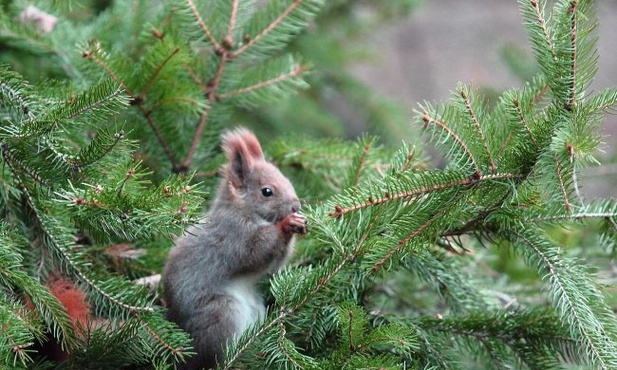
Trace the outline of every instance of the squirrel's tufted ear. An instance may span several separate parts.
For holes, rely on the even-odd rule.
[[[239,128],[227,132],[222,135],[222,148],[229,160],[229,164],[226,168],[227,175],[235,188],[239,188],[243,186],[247,176],[254,166],[256,162],[264,160],[264,156],[259,142],[252,132],[245,128]]]

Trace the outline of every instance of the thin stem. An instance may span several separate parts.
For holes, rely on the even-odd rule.
[[[186,156],[177,172],[183,172],[189,169],[200,142],[208,120],[209,114],[209,110],[205,110],[201,117],[192,139],[188,150]],[[224,51],[221,55],[218,67],[214,78],[206,84],[206,90],[210,106],[216,101],[216,93],[219,87],[229,56],[228,52]]]
[[[233,53],[230,56],[230,58],[236,58],[247,50],[257,42],[264,37],[279,25],[284,19],[288,17],[290,13],[298,7],[303,0],[294,0],[290,6],[283,11],[275,20],[266,27],[258,34],[251,38],[250,41],[243,45]]]
[[[493,174],[496,172],[496,167],[492,157],[489,150],[488,145],[481,126],[476,114],[473,110],[471,103],[468,96],[465,91],[461,88],[460,93],[462,98],[465,106],[469,115],[470,116],[482,143],[484,149],[487,155],[489,162],[490,167]]]
[[[570,212],[571,208],[571,205],[569,201],[566,186],[564,181],[560,164],[558,159],[556,153],[553,153],[553,158],[555,165],[556,174],[559,186],[564,200],[566,211]]]
[[[409,200],[414,199],[426,194],[460,186],[467,186],[486,181],[505,179],[518,179],[523,178],[523,175],[516,174],[504,173],[505,174],[484,175],[478,178],[465,178],[450,182],[415,189],[395,194],[385,193],[383,197],[373,199],[373,197],[367,201],[356,204],[346,208],[339,205],[335,206],[334,211],[329,214],[330,217],[339,218],[346,214],[351,213],[366,208],[382,204],[387,202],[405,199]]]
[[[226,38],[228,49],[231,49],[233,46],[233,35],[236,25],[237,18],[238,4],[238,0],[233,0],[232,5],[229,23],[228,26],[228,30]]]
[[[158,333],[150,327],[150,326],[140,315],[136,315],[136,317],[141,323],[143,328],[147,331],[149,335],[162,345],[170,352],[176,357],[182,360],[184,359],[184,355],[180,352],[184,350],[183,346],[175,348],[158,335]]]
[[[436,125],[448,134],[464,151],[471,162],[474,169],[477,174],[482,174],[475,159],[472,153],[469,148],[457,134],[444,122],[438,120],[430,116],[427,111],[424,111],[424,115],[422,118],[425,127],[432,123]]]
[[[174,154],[161,131],[151,115],[151,111],[145,108],[141,101],[137,106],[140,111],[153,131],[163,150],[174,168],[177,164],[176,159]]]
[[[530,128],[527,122],[519,102],[517,99],[513,99],[513,101],[512,102],[517,112],[518,118],[519,118],[519,122],[521,125],[525,130],[529,138],[533,143],[536,148],[538,148],[538,145],[536,140],[532,133]]]
[[[146,85],[141,92],[138,98],[136,98],[140,101],[143,101],[147,93],[150,89],[164,67],[180,50],[179,48],[175,48],[172,52],[157,68],[151,76],[148,81]]]
[[[540,8],[538,0],[530,0],[530,3],[534,9],[536,16],[541,28],[545,39],[548,45],[548,49],[549,49],[554,59],[554,52],[555,48],[553,43],[552,38],[547,28],[546,21],[543,15],[543,10]]]
[[[131,97],[133,103],[136,104],[157,138],[164,152],[174,168],[178,166],[174,154],[157,124],[151,116],[151,111],[144,106],[145,96],[137,96],[124,82],[107,64],[105,61],[98,57],[92,51],[84,51],[83,56],[93,61],[104,69],[109,76],[120,85],[125,92]],[[162,64],[164,65],[170,58],[169,58]],[[161,67],[156,71],[160,71]],[[172,56],[176,54],[173,52]],[[156,75],[159,72],[155,72]]]
[[[204,21],[195,5],[192,0],[186,0],[188,5],[190,9],[197,21],[200,27],[204,33],[206,37],[213,45],[216,51],[217,50],[221,49],[221,46],[215,38],[208,27]]]
[[[256,84],[246,87],[240,89],[232,90],[222,93],[216,96],[217,100],[221,100],[253,91],[271,86],[275,84],[286,80],[290,78],[296,77],[303,73],[307,71],[307,68],[298,65],[290,72],[273,78],[268,80],[262,81]]]
[[[134,99],[137,97],[134,93],[124,82],[111,68],[107,63],[96,55],[95,52],[89,51],[88,50],[83,52],[83,56],[88,59],[95,62],[97,64],[115,81],[121,86],[124,91]]]

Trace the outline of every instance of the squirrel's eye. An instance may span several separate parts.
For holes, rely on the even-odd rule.
[[[272,189],[268,187],[265,187],[261,189],[262,195],[266,197],[269,197],[273,195],[273,193]]]

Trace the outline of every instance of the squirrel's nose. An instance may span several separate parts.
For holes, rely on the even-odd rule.
[[[299,199],[298,200],[297,198],[293,200],[291,208],[292,213],[293,213],[297,212],[300,208],[301,207]]]

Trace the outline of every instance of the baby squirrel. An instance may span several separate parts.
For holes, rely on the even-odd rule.
[[[273,165],[265,160],[260,144],[254,134],[245,128],[239,128],[222,134],[222,148],[229,160],[221,169],[222,179],[214,202],[206,220],[191,228],[188,233],[177,240],[169,255],[163,276],[164,294],[168,309],[167,317],[191,335],[196,353],[182,368],[187,369],[212,368],[223,362],[226,344],[240,336],[245,329],[265,315],[265,306],[255,285],[261,277],[282,267],[293,251],[294,234],[306,232],[304,215],[299,214],[300,202],[290,181]]]

